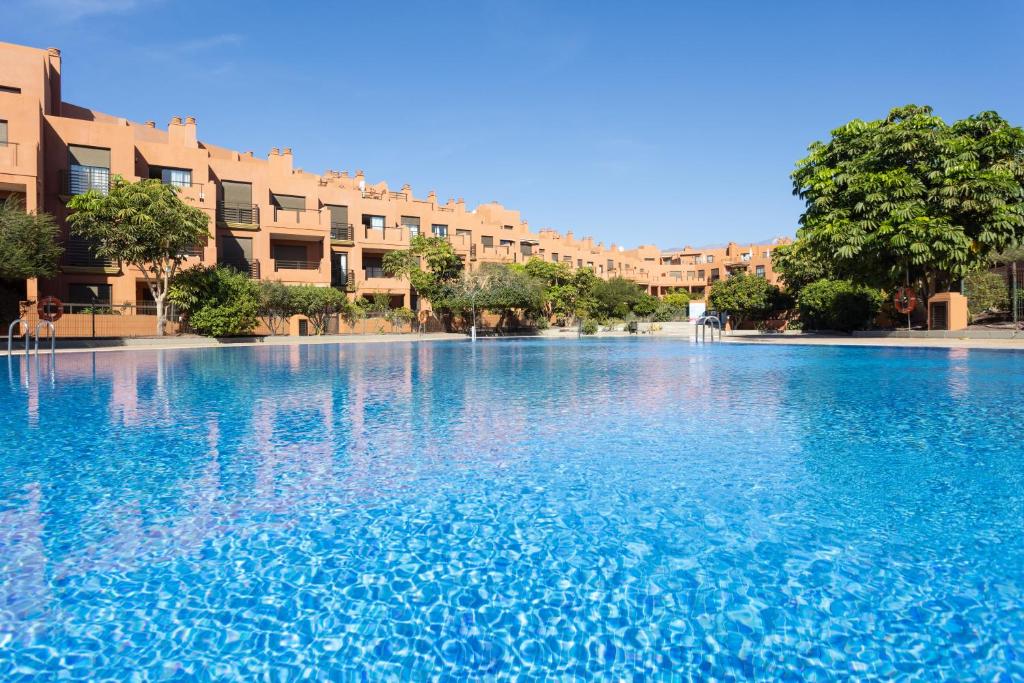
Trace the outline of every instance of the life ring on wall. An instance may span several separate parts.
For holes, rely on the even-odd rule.
[[[897,289],[894,295],[894,306],[899,313],[904,314],[909,314],[916,308],[918,301],[915,291],[909,287],[902,287]]]
[[[45,296],[37,302],[37,312],[39,319],[51,322],[55,322],[61,318],[63,314],[63,304],[59,299],[53,296]]]

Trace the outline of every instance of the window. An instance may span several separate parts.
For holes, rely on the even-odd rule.
[[[676,279],[681,279],[682,275],[681,271],[669,271],[669,276]]]
[[[420,235],[420,218],[411,216],[401,216],[401,222],[402,226],[408,229],[410,237]]]
[[[21,88],[12,86],[0,85],[0,92],[14,94],[21,94]]]
[[[757,265],[755,268],[755,275],[759,277],[766,277],[765,266],[763,265]]]
[[[513,226],[511,225],[504,225],[502,226],[504,230],[513,230]]]
[[[302,262],[307,261],[308,252],[306,246],[302,245],[288,244],[280,244],[276,243],[272,245],[272,258],[276,261],[287,261]]]
[[[695,271],[691,270],[688,270],[686,274],[687,279],[694,279],[695,277]]]
[[[702,269],[701,269],[697,271],[698,275],[698,279],[703,280],[705,279],[705,275],[706,271]]]
[[[331,257],[331,285],[335,287],[345,286],[347,282],[348,270],[348,252],[332,252]]]
[[[7,120],[0,120],[0,146],[6,146],[8,142],[8,124]]]
[[[532,244],[521,242],[520,245],[520,253],[524,256],[532,256]]]
[[[516,244],[513,240],[501,239],[499,242],[499,246],[504,247],[512,247]]]
[[[108,284],[94,284],[70,283],[68,291],[69,303],[76,304],[97,304],[109,306],[112,302],[112,285]]]
[[[615,270],[615,264],[614,260],[609,259],[608,261],[607,259],[607,268],[608,272],[611,272]]]
[[[563,257],[563,262],[571,264],[572,260],[571,256],[570,255],[566,255],[564,256]]]
[[[717,281],[720,279],[719,269],[717,268],[713,268],[710,273],[712,282]]]
[[[713,263],[714,261],[714,256],[709,254],[709,255],[706,256],[706,263]]]
[[[583,260],[581,259],[577,259],[577,268],[582,268],[583,266]]]
[[[69,145],[69,166],[68,183],[65,192],[71,195],[83,194],[94,189],[101,193],[105,194],[109,191],[110,177],[110,150],[106,148],[98,148],[73,145]]]
[[[448,233],[448,226],[441,224],[432,224],[432,232],[434,236],[439,237],[447,237]]]
[[[279,215],[289,216],[294,215],[294,220],[299,221],[301,218],[301,212],[305,210],[305,197],[301,196],[287,195],[271,193],[271,202],[275,209],[275,219]]]
[[[456,229],[456,236],[471,238],[472,235],[472,231],[468,229]]]
[[[385,226],[385,217],[377,215],[363,214],[362,217],[362,222],[365,228],[383,230]]]
[[[192,183],[191,176],[191,170],[165,167],[154,166],[150,168],[149,178],[154,179],[162,180],[162,183],[181,188],[185,188],[190,187]]]
[[[552,262],[558,263],[559,261],[559,255],[560,254],[552,252],[551,258]]]
[[[493,237],[491,236],[485,235],[481,237],[481,245],[485,248],[493,248]]]
[[[585,264],[590,268],[593,269],[594,265],[595,264],[591,261],[589,261]]]
[[[767,259],[768,258],[770,257],[770,250],[764,250],[762,256]]]

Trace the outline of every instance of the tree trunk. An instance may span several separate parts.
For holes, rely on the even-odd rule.
[[[157,325],[156,335],[160,337],[164,336],[164,296],[162,293],[159,297],[154,297],[155,301]]]

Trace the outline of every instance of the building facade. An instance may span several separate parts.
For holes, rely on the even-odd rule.
[[[389,295],[392,307],[419,307],[407,281],[388,277],[381,265],[386,252],[407,248],[412,236],[419,234],[445,237],[471,271],[484,263],[521,263],[536,257],[576,268],[591,267],[600,278],[620,276],[631,279],[656,296],[681,288],[699,295],[714,281],[741,270],[774,280],[769,253],[774,244],[665,251],[649,245],[628,249],[549,229],[532,230],[518,212],[493,201],[470,209],[461,198],[440,201],[434,191],[418,197],[408,184],[394,189],[384,182],[368,183],[362,171],[311,173],[295,167],[291,148],[273,148],[265,158],[200,141],[195,117],[173,117],[164,130],[151,121],[138,123],[65,102],[61,99],[61,53],[55,48],[45,50],[0,43],[0,195],[17,195],[29,210],[50,212],[65,227],[69,197],[93,189],[106,193],[115,175],[130,180],[154,178],[178,187],[182,199],[210,215],[210,238],[188,252],[186,265],[225,263],[258,279],[336,287],[354,296]],[[51,295],[71,304],[145,304],[149,294],[139,271],[95,258],[88,244],[65,232],[63,261],[58,277],[27,283],[27,299]]]

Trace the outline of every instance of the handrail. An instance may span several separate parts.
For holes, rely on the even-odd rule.
[[[36,356],[38,356],[39,350],[39,332],[40,328],[46,325],[48,329],[51,343],[51,356],[55,355],[56,333],[55,325],[50,320],[40,320],[36,326],[34,335],[35,339],[34,349]]]
[[[695,342],[699,341],[706,342],[707,328],[711,327],[711,342],[714,343],[714,331],[717,327],[719,335],[719,340],[721,343],[722,333],[721,320],[718,316],[703,315],[696,321],[695,334]],[[698,339],[698,331],[700,338]]]
[[[13,330],[15,325],[24,324],[25,328],[25,355],[27,356],[29,352],[29,345],[31,328],[27,319],[19,318],[12,322],[8,327],[7,348],[8,356],[11,356],[13,351]]]

